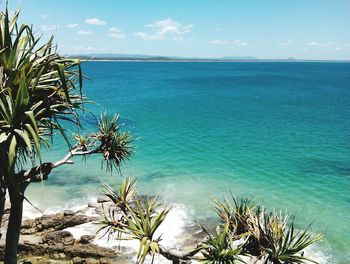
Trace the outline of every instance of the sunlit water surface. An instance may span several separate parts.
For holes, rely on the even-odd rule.
[[[85,81],[84,92],[90,99],[105,107],[108,114],[120,113],[122,121],[138,140],[134,140],[135,152],[131,160],[122,167],[123,174],[139,177],[139,192],[154,194],[159,192],[168,203],[180,205],[188,216],[188,221],[195,219],[204,220],[214,216],[209,204],[212,198],[222,198],[231,191],[235,196],[248,197],[270,209],[286,209],[295,214],[297,226],[302,229],[315,220],[314,229],[325,233],[325,240],[316,246],[329,263],[350,263],[350,64],[346,63],[173,63],[139,62],[89,62],[83,64],[83,71],[94,81]],[[101,157],[93,157],[81,163],[79,157],[75,165],[68,165],[55,170],[44,184],[31,184],[27,195],[42,209],[49,211],[64,207],[68,208],[82,203],[101,192],[100,177],[112,184],[118,183],[118,175],[106,173],[101,168]],[[44,158],[49,161],[60,159],[65,155],[68,146],[59,138],[55,138],[54,145]],[[94,118],[86,116],[82,121],[88,132],[96,125]],[[98,115],[104,108],[91,104],[90,109]]]

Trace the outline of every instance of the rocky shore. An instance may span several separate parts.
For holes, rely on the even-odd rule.
[[[43,215],[34,219],[27,219],[22,222],[21,236],[19,246],[20,261],[27,264],[48,263],[76,263],[95,264],[124,263],[134,263],[135,250],[126,247],[122,245],[115,246],[116,242],[112,241],[114,246],[102,246],[98,245],[99,235],[96,235],[96,231],[99,227],[97,223],[103,212],[113,205],[110,200],[100,197],[95,202],[91,202],[84,208],[76,211],[70,210],[54,214]],[[194,234],[194,237],[182,237],[179,241],[181,248],[190,248],[195,245],[195,240],[202,236],[194,225],[187,225],[185,233],[190,234]],[[0,240],[0,263],[3,258],[4,250],[5,236]],[[7,209],[3,219],[2,228],[6,230],[9,209]],[[94,231],[84,232],[84,227],[89,225],[93,227]],[[168,262],[160,257],[160,263],[166,263]]]

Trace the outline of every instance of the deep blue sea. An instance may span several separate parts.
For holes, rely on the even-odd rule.
[[[133,142],[135,152],[131,160],[122,167],[123,174],[139,177],[139,190],[144,193],[158,193],[170,204],[181,205],[190,220],[198,219],[204,221],[214,216],[210,208],[211,198],[222,198],[230,192],[241,197],[248,197],[270,209],[283,210],[296,214],[296,224],[301,230],[314,220],[313,230],[325,233],[325,239],[316,245],[312,252],[322,263],[350,263],[350,63],[248,62],[227,63],[204,62],[87,62],[83,64],[84,73],[93,80],[84,82],[84,93],[98,104],[87,106],[97,115],[106,110],[107,114],[119,113],[125,129],[129,129],[137,140]],[[57,169],[44,184],[32,185],[27,195],[43,209],[52,208],[83,201],[101,192],[100,177],[113,184],[118,182],[118,175],[106,173],[101,169],[101,157],[93,157],[84,162],[80,162]],[[68,147],[58,137],[53,147],[46,155],[45,160],[61,159]],[[87,132],[97,124],[88,115],[82,119]]]

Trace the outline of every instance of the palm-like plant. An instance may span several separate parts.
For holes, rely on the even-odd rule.
[[[62,121],[73,123],[79,127],[80,125],[78,113],[82,110],[85,99],[82,94],[82,74],[79,60],[63,58],[57,53],[51,37],[45,44],[39,45],[41,39],[36,37],[31,26],[25,24],[20,26],[16,23],[20,12],[16,12],[10,19],[7,7],[4,12],[0,12],[0,190],[0,223],[3,213],[6,190],[8,190],[11,203],[11,208],[6,239],[5,263],[16,263],[17,247],[19,238],[23,207],[24,191],[30,182],[41,180],[45,180],[52,169],[62,165],[74,163],[70,159],[76,155],[102,154],[107,163],[107,169],[111,170],[120,166],[122,162],[131,155],[131,136],[126,132],[121,132],[117,116],[109,120],[105,114],[99,123],[99,132],[85,136],[75,135],[76,146],[72,147],[64,129],[61,125]],[[41,147],[50,146],[52,134],[55,130],[59,131],[68,142],[69,152],[62,160],[52,163],[41,163]],[[39,165],[29,169],[23,169],[30,161]]]
[[[260,257],[265,257],[267,262],[269,261],[275,264],[286,263],[304,263],[309,262],[318,263],[303,256],[303,250],[312,244],[318,241],[323,237],[319,234],[313,234],[308,228],[303,231],[295,231],[294,222],[288,223],[289,215],[273,212],[268,213],[264,210],[262,210],[251,216],[247,224],[251,234],[250,243],[255,240],[255,245],[259,246]]]
[[[125,213],[127,212],[127,207],[130,206],[132,201],[136,199],[135,197],[137,193],[137,189],[136,184],[137,179],[133,178],[128,178],[122,177],[120,187],[116,190],[115,190],[109,186],[109,185],[104,182],[102,182],[102,183],[104,187],[104,193],[116,206],[120,210]]]
[[[98,124],[99,133],[93,136],[95,139],[101,142],[100,147],[104,159],[107,163],[107,169],[110,170],[114,168],[118,168],[122,162],[130,157],[132,153],[132,149],[130,146],[132,139],[128,132],[124,132],[120,130],[122,128],[118,125],[119,115],[114,115],[110,120],[105,113],[101,118]]]
[[[73,138],[76,143],[76,147],[82,150],[82,151],[86,151],[93,146],[95,146],[95,143],[90,136],[86,135],[77,134],[73,134]]]
[[[202,229],[208,236],[206,240],[202,244],[201,249],[202,256],[199,261],[209,264],[230,264],[239,262],[243,262],[239,256],[241,253],[241,248],[236,246],[234,243],[234,239],[229,229],[230,223],[227,221],[223,228],[219,225],[217,228],[214,236],[209,233],[204,227],[200,225]]]
[[[128,210],[131,216],[124,215],[127,222],[124,232],[134,239],[138,239],[140,242],[140,246],[137,255],[137,259],[138,263],[144,263],[147,254],[151,254],[153,258],[155,254],[160,252],[159,245],[160,237],[155,238],[155,233],[161,224],[165,219],[170,209],[166,207],[158,212],[156,210],[160,204],[156,201],[156,197],[151,199],[146,199],[146,201],[142,201],[141,199],[136,200],[136,205],[134,209],[128,206]]]
[[[103,237],[104,236],[112,237],[114,235],[116,239],[135,239],[140,241],[140,247],[137,256],[137,262],[142,264],[149,253],[153,256],[161,251],[158,244],[161,239],[160,237],[155,238],[155,233],[166,217],[170,209],[166,207],[160,210],[158,210],[161,205],[157,202],[157,197],[150,198],[148,197],[144,202],[137,194],[136,179],[123,177],[120,186],[115,190],[103,181],[104,190],[104,194],[114,203],[115,207],[109,208],[108,213],[109,214],[103,213],[103,219],[98,222],[102,226],[98,232],[104,231]]]
[[[302,251],[309,246],[322,238],[320,234],[314,235],[307,229],[303,232],[294,232],[294,221],[288,224],[289,215],[275,212],[268,212],[259,206],[255,206],[252,202],[247,199],[238,200],[231,195],[232,199],[232,205],[226,198],[224,202],[214,200],[214,210],[217,214],[223,225],[228,224],[230,232],[234,240],[240,240],[244,239],[244,243],[242,244],[241,253],[261,258],[264,257],[268,261],[275,263],[304,263],[309,261],[314,262],[303,256]]]
[[[39,47],[40,38],[36,38],[31,27],[27,25],[18,26],[17,21],[20,12],[16,12],[10,19],[8,9],[0,13],[0,175],[9,192],[11,208],[6,246],[5,262],[10,263],[16,262],[16,256],[22,212],[23,190],[24,186],[21,182],[20,174],[15,171],[21,169],[28,158],[33,160],[37,157],[41,163],[41,146],[49,144],[49,137],[54,129],[64,133],[59,121],[64,120],[80,125],[75,111],[83,106],[83,98],[81,93],[82,77],[79,61],[63,58],[57,54],[51,39]]]
[[[294,222],[288,223],[289,215],[275,212],[270,213],[260,206],[256,206],[248,199],[236,199],[231,193],[232,203],[227,199],[223,202],[214,199],[214,210],[219,217],[220,223],[213,236],[200,224],[201,229],[208,236],[197,247],[188,252],[177,252],[166,249],[159,244],[161,237],[155,237],[155,233],[167,215],[170,209],[166,207],[161,211],[156,197],[143,201],[136,195],[136,179],[123,178],[120,186],[116,191],[104,183],[106,196],[115,204],[115,208],[112,207],[100,222],[102,226],[101,230],[106,230],[105,235],[110,236],[116,234],[116,239],[136,239],[141,243],[137,255],[137,263],[143,263],[148,254],[154,255],[159,253],[168,259],[177,262],[195,259],[207,263],[231,263],[244,262],[240,256],[254,257],[265,260],[265,263],[284,264],[316,262],[305,257],[302,252],[306,248],[320,239],[322,235],[314,235],[307,229],[302,232],[295,232]],[[195,256],[198,252],[202,256]],[[121,235],[126,233],[127,237]]]
[[[229,228],[235,238],[239,239],[248,235],[248,230],[246,224],[247,220],[251,214],[255,209],[255,205],[248,199],[239,199],[234,197],[231,192],[230,197],[231,195],[232,204],[226,197],[224,202],[219,201],[214,198],[213,204],[213,208],[216,213],[223,224],[229,223]]]

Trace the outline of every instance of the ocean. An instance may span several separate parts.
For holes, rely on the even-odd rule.
[[[139,193],[159,194],[161,198],[180,212],[182,222],[198,220],[205,222],[215,217],[210,205],[213,198],[222,199],[231,192],[237,197],[247,197],[269,209],[285,210],[296,215],[296,226],[303,230],[313,221],[313,231],[325,233],[325,239],[312,248],[313,254],[321,263],[350,263],[350,63],[286,62],[84,62],[82,71],[92,80],[85,80],[83,89],[88,99],[97,103],[86,106],[97,116],[105,111],[109,116],[119,112],[121,123],[135,136],[133,156],[121,168],[123,175],[139,177]],[[48,212],[80,205],[102,193],[100,178],[113,185],[118,184],[120,176],[116,173],[106,173],[101,166],[101,157],[97,156],[83,161],[78,157],[75,164],[60,167],[51,174],[48,181],[42,184],[31,184],[26,195],[41,209]],[[60,137],[56,135],[52,148],[45,153],[44,161],[53,161],[63,158],[68,147]],[[87,114],[82,119],[85,134],[96,126],[96,120]],[[27,216],[32,209],[27,205]]]

